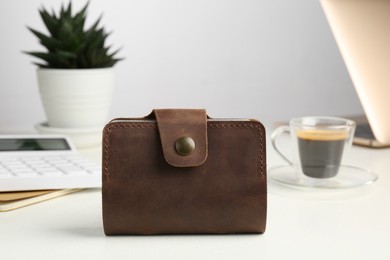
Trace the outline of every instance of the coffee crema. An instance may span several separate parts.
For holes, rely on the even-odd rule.
[[[326,141],[339,140],[343,140],[347,139],[349,134],[348,131],[344,130],[327,130],[311,129],[309,130],[298,130],[296,134],[298,138],[309,140]]]
[[[303,173],[309,177],[318,178],[329,178],[337,175],[341,162],[345,143],[348,137],[348,131],[344,130],[326,130],[315,129],[311,130],[298,130],[296,133],[298,138],[299,154]]]

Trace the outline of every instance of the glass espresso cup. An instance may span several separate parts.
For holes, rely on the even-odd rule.
[[[333,117],[321,117],[309,117],[295,118],[291,119],[288,126],[281,126],[275,129],[271,137],[273,146],[277,153],[292,166],[296,168],[307,177],[324,179],[336,176],[342,163],[342,159],[351,147],[356,125],[354,121],[346,119]],[[292,154],[291,159],[283,153],[278,146],[277,141],[281,134],[286,132],[291,134],[292,148]]]

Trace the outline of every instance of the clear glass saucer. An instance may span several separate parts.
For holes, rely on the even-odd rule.
[[[334,177],[330,178],[316,178],[308,177],[301,173],[297,168],[290,165],[285,165],[281,166],[276,166],[268,168],[268,177],[274,181],[281,184],[291,186],[305,188],[327,188],[331,189],[350,188],[358,187],[364,185],[370,184],[376,181],[378,177],[375,173],[369,170],[362,168],[354,166],[346,165],[340,166],[338,174]]]

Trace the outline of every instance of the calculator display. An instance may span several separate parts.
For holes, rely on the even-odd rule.
[[[59,138],[7,138],[1,139],[0,137],[0,151],[58,151],[71,150],[70,146],[65,139]]]

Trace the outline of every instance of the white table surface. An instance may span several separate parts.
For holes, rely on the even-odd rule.
[[[353,164],[373,170],[379,175],[378,182],[363,187],[343,190],[317,190],[305,191],[281,186],[269,181],[268,190],[268,219],[266,232],[262,235],[178,235],[106,237],[102,230],[101,189],[86,190],[9,212],[0,213],[0,259],[184,259],[301,259],[390,259],[390,149],[376,150],[354,147],[351,152]],[[273,166],[283,163],[268,144],[268,165]],[[100,151],[82,151],[88,157],[100,159]]]

